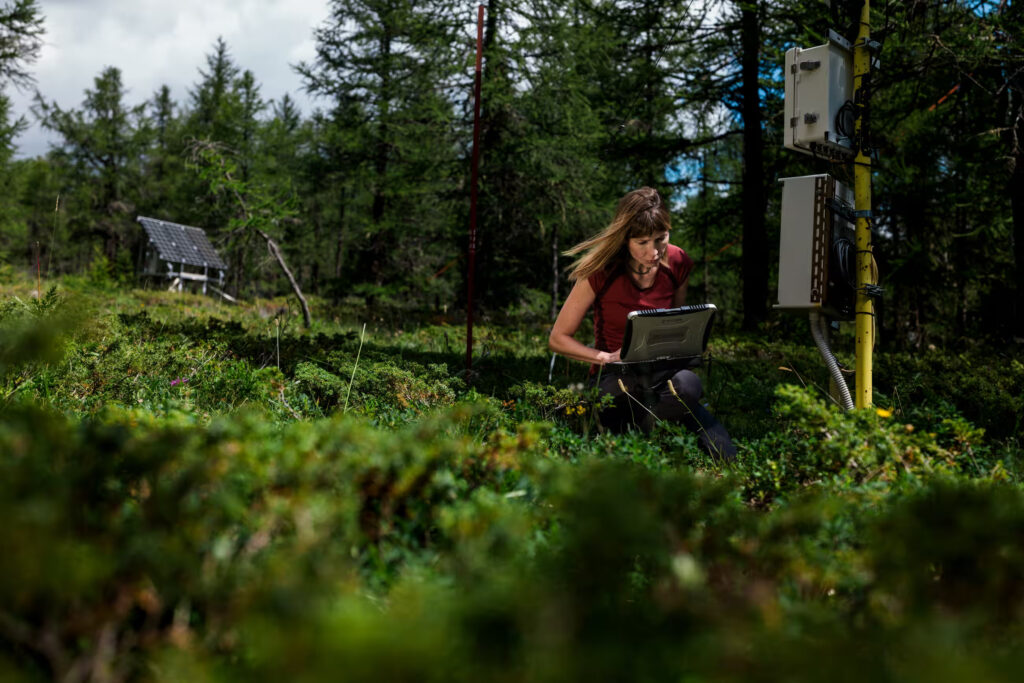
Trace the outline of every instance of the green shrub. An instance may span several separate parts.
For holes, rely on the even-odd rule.
[[[996,349],[984,349],[968,353],[954,354],[935,351],[913,354],[883,354],[879,356],[876,376],[880,378],[891,403],[911,414],[919,410],[933,410],[951,406],[957,413],[986,430],[990,435],[1000,438],[1014,437],[1024,425],[1024,365],[1019,358]]]
[[[422,366],[408,361],[400,366],[391,361],[360,361],[358,365],[341,354],[331,354],[330,363],[336,372],[331,372],[314,363],[300,363],[296,366],[294,378],[298,391],[307,393],[325,414],[346,406],[371,416],[383,413],[409,411],[417,413],[454,404],[457,392],[464,388],[462,381],[449,375],[445,365]]]
[[[905,620],[962,617],[965,622],[994,630],[985,634],[998,642],[1005,628],[1019,629],[1020,620],[1024,613],[1024,586],[1019,579],[1024,573],[1024,494],[1020,489],[986,483],[963,482],[951,478],[937,481],[929,487],[897,500],[885,516],[877,520],[869,532],[869,570],[876,578],[871,604],[877,619],[890,622]]]
[[[939,426],[925,424],[925,429],[892,419],[892,411],[872,408],[857,411],[843,412],[817,398],[807,390],[791,384],[778,387],[774,410],[781,428],[760,439],[753,440],[740,452],[739,467],[746,480],[746,496],[751,502],[762,504],[778,496],[810,486],[822,485],[839,489],[872,484],[893,485],[956,471],[983,477],[989,474],[973,455],[975,448],[982,448],[982,432],[958,416],[943,418]]]
[[[66,299],[53,285],[41,297],[25,300],[14,296],[0,303],[0,381],[7,380],[12,388],[5,392],[0,392],[0,399],[10,395],[38,372],[42,364],[58,360],[62,356],[65,339],[77,323],[78,316],[74,315],[67,305]]]
[[[311,335],[297,331],[275,301],[228,308],[200,296],[95,289],[82,283],[71,304],[53,291],[39,301],[7,296],[0,307],[0,497],[0,677],[25,679],[194,680],[714,680],[1013,680],[1021,666],[1022,495],[1018,487],[1020,446],[1010,428],[1019,415],[1019,365],[974,355],[913,359],[891,372],[900,384],[876,398],[886,409],[843,413],[823,401],[823,390],[777,385],[819,363],[812,348],[738,338],[720,340],[715,367],[704,375],[709,401],[737,437],[741,458],[731,467],[707,460],[688,431],[663,423],[651,433],[601,434],[593,419],[593,397],[561,375],[562,388],[545,383],[549,358],[537,327],[481,327],[473,373],[451,373],[461,363],[460,332],[444,326],[376,331],[365,339],[349,325],[322,321]],[[68,311],[93,311],[78,325],[59,323]]]
[[[278,428],[259,415],[241,415],[200,428],[183,413],[157,419],[148,410],[108,411],[79,425],[42,411],[14,409],[0,421],[0,511],[8,522],[0,527],[6,557],[0,565],[0,600],[21,641],[10,643],[44,661],[51,675],[61,677],[93,656],[128,666],[133,652],[166,644],[208,643],[214,652],[254,601],[294,600],[289,609],[298,610],[339,581],[361,580],[372,586],[385,586],[402,564],[424,562],[441,536],[440,511],[486,486],[501,492],[518,480],[523,458],[537,446],[529,431],[511,439],[497,438],[481,444],[467,437],[449,436],[454,424],[470,417],[466,410],[397,432],[377,430],[351,418]],[[121,639],[108,651],[107,630],[136,635]]]

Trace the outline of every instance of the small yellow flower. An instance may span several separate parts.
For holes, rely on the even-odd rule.
[[[893,412],[894,411],[882,408],[876,408],[876,414],[881,417],[888,418],[892,416]]]

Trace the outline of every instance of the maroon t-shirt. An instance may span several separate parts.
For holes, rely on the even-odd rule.
[[[669,244],[667,248],[667,267],[663,264],[659,267],[653,284],[645,289],[640,289],[622,265],[590,275],[588,281],[595,293],[594,312],[595,348],[600,351],[612,352],[621,349],[628,313],[641,309],[668,308],[672,306],[674,293],[688,278],[694,266],[693,260],[679,247]]]

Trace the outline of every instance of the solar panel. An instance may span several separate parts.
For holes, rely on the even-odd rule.
[[[227,270],[227,266],[219,256],[209,241],[204,230],[200,228],[178,224],[151,218],[140,216],[136,219],[143,227],[150,241],[156,248],[160,259],[170,262],[222,270]]]

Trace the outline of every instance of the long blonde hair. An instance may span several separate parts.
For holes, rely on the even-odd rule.
[[[585,279],[617,262],[624,262],[628,257],[627,241],[632,238],[646,237],[670,230],[670,215],[656,189],[649,187],[642,187],[628,193],[619,200],[615,215],[611,223],[599,233],[564,252],[568,256],[582,254],[570,267],[569,280],[574,281]]]

